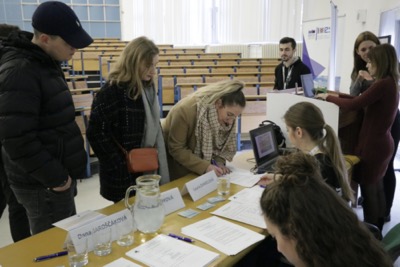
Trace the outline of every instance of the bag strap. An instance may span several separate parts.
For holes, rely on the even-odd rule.
[[[112,134],[111,136],[113,140],[124,154],[124,155],[128,155],[127,149],[126,151],[121,145]]]

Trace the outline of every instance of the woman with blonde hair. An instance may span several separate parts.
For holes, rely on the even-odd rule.
[[[91,145],[100,162],[100,193],[106,199],[116,202],[124,198],[126,189],[130,186],[135,184],[135,179],[144,173],[128,173],[125,155],[119,146],[128,151],[135,148],[148,147],[157,147],[159,167],[158,172],[161,176],[161,183],[169,182],[169,174],[166,157],[165,145],[160,124],[159,105],[153,79],[156,73],[156,66],[159,60],[159,50],[153,42],[145,37],[139,37],[128,43],[121,55],[109,74],[107,82],[96,95],[92,105],[91,113],[87,135]]]
[[[225,165],[226,161],[231,161],[236,152],[236,119],[242,112],[245,106],[246,102],[243,92],[244,83],[236,80],[226,80],[220,82],[211,84],[199,89],[199,90],[178,102],[171,110],[162,124],[168,155],[168,161],[171,180],[179,178],[191,172],[195,173],[200,175],[210,171],[215,171],[218,176],[231,172]]]
[[[280,177],[263,191],[260,203],[269,234],[276,240],[278,250],[296,267],[317,267],[321,266],[328,267],[360,266],[367,267],[392,267],[393,263],[379,242],[358,218],[352,210],[323,180],[320,174],[318,164],[314,157],[305,153],[295,153],[279,158],[276,164],[276,169]]]

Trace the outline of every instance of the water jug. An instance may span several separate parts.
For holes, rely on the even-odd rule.
[[[125,205],[132,213],[137,229],[143,233],[153,233],[157,232],[160,228],[164,221],[165,213],[163,205],[160,197],[160,193],[159,182],[162,176],[150,174],[152,175],[145,175],[141,176],[136,179],[136,185],[129,187],[126,192],[125,197]],[[136,190],[135,202],[133,206],[129,203],[129,198],[131,190]]]

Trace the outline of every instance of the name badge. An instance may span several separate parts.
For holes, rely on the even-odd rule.
[[[193,201],[196,201],[204,196],[217,189],[217,176],[214,171],[211,171],[197,178],[186,183],[182,191],[182,195],[184,195],[188,191]]]
[[[185,207],[182,197],[178,189],[179,188],[174,188],[167,191],[161,193],[160,196],[162,202],[165,210],[165,215],[167,215],[175,211],[184,207]]]

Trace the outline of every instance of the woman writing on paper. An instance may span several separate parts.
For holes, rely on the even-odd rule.
[[[317,97],[336,104],[344,110],[357,110],[364,109],[364,116],[355,151],[355,154],[360,157],[360,163],[355,166],[354,174],[354,178],[360,185],[363,202],[364,220],[377,226],[382,229],[384,221],[385,203],[385,199],[382,180],[394,151],[394,143],[390,131],[397,112],[399,99],[398,88],[399,75],[397,57],[394,47],[389,44],[384,44],[376,46],[369,51],[367,68],[371,76],[375,78],[375,82],[362,94],[353,98],[347,98],[331,96],[327,94],[318,94]]]
[[[368,31],[359,34],[355,41],[353,54],[354,56],[354,67],[351,75],[352,81],[350,89],[350,95],[357,96],[365,92],[376,80],[371,76],[366,67],[368,60],[368,52],[375,46],[380,44],[379,38],[372,33]],[[386,207],[384,217],[384,221],[390,221],[390,215],[394,197],[396,185],[396,178],[394,168],[394,161],[400,139],[400,114],[398,110],[390,131],[394,142],[394,150],[386,171],[383,178],[383,183]]]
[[[218,176],[231,172],[225,165],[226,161],[231,161],[236,152],[236,119],[242,112],[245,106],[246,101],[242,90],[244,86],[243,82],[235,80],[226,80],[206,86],[178,102],[170,111],[162,125],[168,153],[168,161],[171,180],[177,179],[191,172],[201,175],[210,171],[215,171]]]
[[[109,75],[107,82],[96,95],[93,102],[87,135],[91,145],[100,162],[100,193],[106,199],[116,202],[124,198],[128,187],[135,184],[135,179],[143,173],[128,173],[126,158],[119,145],[128,151],[135,148],[148,147],[156,147],[158,152],[159,172],[161,176],[161,183],[169,182],[169,175],[166,157],[165,145],[160,124],[159,111],[159,105],[154,85],[153,78],[156,73],[156,68],[159,58],[159,50],[153,42],[145,37],[140,37],[131,41],[125,48]]]
[[[284,115],[284,119],[289,139],[292,145],[305,153],[312,155],[318,160],[322,176],[327,183],[341,196],[347,201],[352,200],[353,196],[352,191],[350,187],[346,168],[339,141],[334,131],[330,126],[326,124],[321,110],[314,104],[307,102],[300,102],[290,107]],[[267,174],[261,178],[259,184],[264,185],[272,183],[274,174]]]

